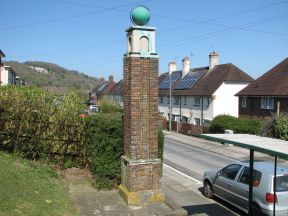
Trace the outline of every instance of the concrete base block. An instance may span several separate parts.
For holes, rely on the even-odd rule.
[[[121,183],[118,188],[121,196],[128,205],[139,205],[141,206],[147,203],[152,202],[164,202],[164,195],[162,191],[163,190],[150,190],[133,192],[129,192],[127,188],[123,185]]]

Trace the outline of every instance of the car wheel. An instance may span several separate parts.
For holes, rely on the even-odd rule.
[[[204,194],[207,198],[211,199],[212,198],[214,193],[211,183],[209,181],[205,181],[204,184]]]

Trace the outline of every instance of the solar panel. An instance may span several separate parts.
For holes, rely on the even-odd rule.
[[[159,85],[159,89],[169,89],[170,87],[170,77],[171,75],[171,86],[180,78],[181,74],[181,72],[175,72],[173,73],[169,76],[167,76],[163,82]]]
[[[200,77],[201,78],[204,73],[204,71],[198,71],[194,72],[190,72],[183,78],[181,80],[177,85],[175,88],[176,89],[188,89],[192,87],[197,81]]]

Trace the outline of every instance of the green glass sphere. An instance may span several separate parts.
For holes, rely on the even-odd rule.
[[[136,7],[131,11],[131,21],[136,25],[142,26],[147,25],[150,19],[150,12],[148,8],[144,6],[141,5]]]

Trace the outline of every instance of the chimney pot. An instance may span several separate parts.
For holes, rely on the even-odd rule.
[[[211,70],[215,67],[214,66],[219,64],[219,54],[217,52],[213,51],[209,54],[209,70]]]
[[[110,75],[109,78],[109,82],[112,82],[113,80],[113,75]]]
[[[169,62],[168,67],[168,71],[170,76],[175,70],[176,72],[176,63],[174,60],[173,62]]]
[[[188,72],[189,74],[190,68],[190,62],[191,64],[189,57],[184,57],[182,61],[182,77],[184,77]]]

